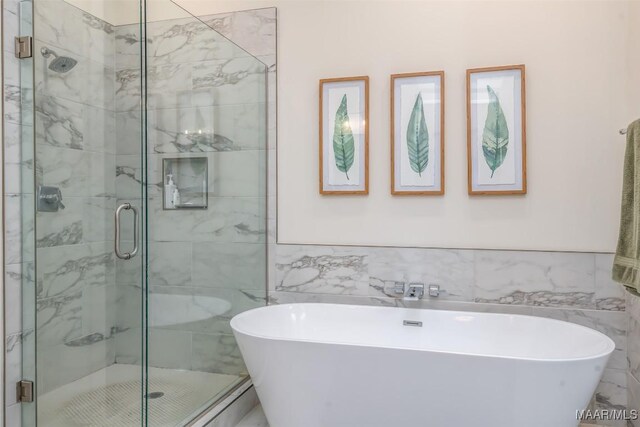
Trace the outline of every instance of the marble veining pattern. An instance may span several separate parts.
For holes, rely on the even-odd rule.
[[[155,239],[159,241],[186,241],[185,236],[189,236],[189,241],[198,242],[214,242],[259,243],[265,240],[265,226],[264,215],[260,210],[260,205],[265,202],[258,198],[244,197],[211,197],[209,210],[195,210],[189,213],[194,220],[179,222],[174,221],[174,212],[162,210],[160,197],[150,200],[151,209],[149,221],[149,225],[156,233]]]
[[[622,286],[610,280],[611,254],[465,250],[298,245],[279,245],[275,247],[276,268],[275,291],[270,293],[270,303],[313,302],[378,305],[383,306],[493,312],[542,316],[572,322],[598,330],[612,338],[616,346],[603,378],[594,396],[593,407],[601,409],[619,409],[627,406],[627,362],[632,369],[640,369],[640,350],[636,349],[638,340],[627,340],[627,330],[640,334],[640,314],[628,321],[625,306],[640,307],[636,301],[625,301]],[[426,297],[421,301],[405,301],[394,292],[396,286],[411,282],[440,285],[443,293],[437,298]]]
[[[264,141],[265,127],[263,119],[264,111],[264,103],[223,106],[199,106],[186,108],[153,110],[148,113],[150,147],[149,151],[155,153],[193,153],[217,151],[259,150],[264,148]]]
[[[557,307],[564,306],[575,306],[589,308],[594,308],[593,298],[594,294],[589,292],[564,292],[542,291],[524,292],[526,291],[513,291],[513,292],[494,298],[487,298],[477,297],[475,302],[484,303],[517,304],[540,306],[553,306]]]
[[[40,77],[35,80],[36,101],[42,96],[51,96],[87,105],[113,110],[115,103],[115,70],[110,66],[92,59],[93,57],[83,57],[74,52],[59,47],[55,47],[56,52],[60,55],[71,57],[78,61],[73,69],[65,73],[58,73],[49,69],[47,59],[39,55],[34,56],[35,75]],[[49,45],[36,39],[33,44],[36,52]]]
[[[38,343],[41,344],[40,351],[42,355],[47,352],[46,348],[58,344],[62,344],[66,342],[80,337],[82,332],[81,318],[82,304],[82,291],[64,294],[53,298],[37,300],[37,325]]]
[[[627,403],[628,409],[632,410],[640,411],[640,382],[638,379],[640,375],[640,296],[631,290],[626,290],[626,305],[628,326],[627,335],[628,344],[627,357],[628,366],[627,371]],[[634,427],[640,426],[640,420],[634,420],[632,423]]]
[[[7,406],[17,404],[17,400],[15,394],[15,384],[21,379],[22,367],[22,346],[23,334],[22,332],[6,336],[5,343],[5,367],[6,371],[5,384],[5,397]]]
[[[615,410],[622,411],[628,408],[627,373],[623,370],[619,370],[605,369],[602,379],[597,388],[591,403],[589,409],[594,410],[607,411]],[[606,419],[599,422],[606,426],[619,427],[628,427],[627,421],[623,420]]]
[[[149,279],[152,293],[171,294],[192,297],[195,303],[200,296],[216,297],[233,303],[231,311],[195,322],[168,324],[154,329],[150,339],[152,365],[229,373],[244,372],[244,366],[228,324],[231,317],[238,312],[265,304],[264,275],[266,270],[267,210],[265,206],[267,195],[265,162],[273,158],[265,153],[276,134],[267,132],[267,126],[276,119],[265,120],[265,114],[273,114],[267,108],[265,67],[247,53],[200,21],[191,18],[150,23],[147,27],[149,42],[148,49],[148,165],[149,227],[151,231]],[[140,81],[138,67],[140,51],[136,25],[115,27],[116,68],[116,202],[139,201],[142,176],[140,161],[140,117],[139,113]],[[161,168],[164,157],[206,157],[209,164],[209,206],[207,210],[168,211],[162,210],[162,192],[165,179]],[[118,318],[115,324],[124,331],[115,335],[117,362],[138,363],[140,356],[135,347],[140,337],[139,318],[133,315],[139,306],[139,271],[129,263],[116,261]],[[273,51],[259,52],[275,56],[275,37],[267,31],[252,34],[253,38],[273,37]],[[123,233],[132,232],[125,226]]]
[[[111,245],[102,243],[83,245],[72,245],[60,247],[38,248],[38,280],[37,295],[40,300],[79,290],[91,284],[104,284],[114,277],[114,255]]]
[[[199,19],[188,18],[149,23],[147,31],[150,36],[149,41],[149,54],[154,64],[205,61],[211,59],[217,59],[235,57],[247,54],[242,51]]]
[[[23,173],[32,174],[33,168],[33,157],[32,150],[25,150],[21,145],[23,129],[22,125],[5,121],[4,136],[4,164],[5,174],[7,178],[5,181],[5,194],[17,194],[21,193],[22,180],[20,178]],[[33,129],[24,125],[24,129]]]
[[[7,336],[20,333],[25,328],[32,328],[34,325],[23,322],[22,313],[22,306],[16,302],[22,302],[23,298],[28,298],[32,295],[35,279],[34,263],[30,262],[21,264],[10,264],[5,266],[5,300],[12,303],[5,305],[5,333]]]
[[[367,295],[369,291],[368,259],[366,254],[349,248],[316,247],[306,253],[295,251],[296,247],[291,247],[291,251],[284,249],[278,253],[278,260],[276,266],[276,273],[277,287],[295,292],[313,292],[333,294],[362,295]]]
[[[5,123],[22,124],[21,110],[23,99],[23,91],[20,83],[20,64],[16,58],[12,47],[10,51],[4,51],[4,89],[3,110]],[[16,16],[5,12],[5,21],[12,18],[17,20]]]
[[[99,59],[113,68],[115,57],[115,48],[114,27],[108,23],[76,7],[53,0],[49,0],[44,2],[36,3],[34,9],[35,20],[38,24],[36,36],[43,42],[55,48],[68,48],[73,45],[77,55]]]
[[[625,311],[626,295],[625,287],[613,281],[611,274],[611,267],[613,263],[614,254],[595,254],[595,282],[596,280],[595,300],[596,308],[602,310]]]
[[[635,316],[629,313],[628,320],[628,334],[629,338],[628,343],[628,356],[629,372],[637,378],[640,374],[640,339],[637,338],[640,337],[640,320]]]
[[[54,233],[48,234],[38,238],[36,245],[39,247],[46,247],[68,245],[78,244],[83,240],[82,225],[81,221],[76,221],[62,227],[61,229]]]
[[[415,282],[426,284],[448,284],[443,289],[448,300],[468,301],[472,299],[472,289],[474,270],[474,251],[462,250],[447,250],[425,249],[398,250],[394,248],[367,248],[369,263],[370,289],[369,294],[373,296],[397,296],[394,292],[395,283],[401,283],[405,284]]]
[[[276,12],[275,8],[265,8],[261,9],[248,10],[240,13],[233,13],[203,16],[199,18],[212,28],[226,37],[231,40],[241,48],[255,56],[261,56],[274,54],[276,49]]]
[[[36,126],[34,130],[36,146],[35,184],[60,187],[66,209],[55,212],[38,212],[35,218],[38,222],[37,233],[33,238],[38,254],[37,277],[33,277],[34,289],[25,288],[36,300],[37,324],[38,364],[57,369],[43,369],[39,378],[39,393],[64,384],[114,362],[114,346],[112,336],[120,330],[114,327],[115,317],[105,309],[115,302],[115,263],[113,255],[113,231],[111,219],[116,202],[114,181],[116,168],[115,61],[115,27],[61,0],[51,0],[34,3],[34,14],[39,24],[34,43],[34,52],[45,46],[78,61],[75,67],[66,73],[56,73],[48,68],[50,60],[34,54]],[[33,154],[24,151],[24,144],[19,153],[21,164],[28,166]],[[24,312],[23,319],[36,318]],[[24,222],[23,227],[29,229],[29,222]]]
[[[316,293],[349,293],[354,295],[393,296],[395,284],[415,282],[440,285],[442,292],[440,299],[538,307],[561,307],[611,311],[624,311],[624,300],[620,285],[610,280],[596,279],[595,254],[526,252],[520,251],[485,251],[438,249],[292,245],[276,245],[276,289],[286,291]],[[354,255],[359,261],[357,268],[345,269],[344,265],[349,265]],[[602,262],[597,274],[603,277],[605,268]],[[334,276],[339,280],[331,282],[325,279]],[[349,289],[340,290],[341,284]],[[327,256],[332,257],[329,263]]]
[[[77,149],[83,149],[82,117],[83,105],[62,99],[53,97],[44,97],[37,103],[36,110],[36,133],[38,140],[56,146],[60,146]]]
[[[576,306],[586,308],[595,308],[595,258],[594,254],[506,251],[476,251],[475,287],[474,292],[476,301],[545,306]]]
[[[628,404],[627,406],[629,410],[633,410],[640,411],[640,382],[636,378],[636,377],[629,373],[627,373],[627,394]],[[640,426],[640,420],[631,420],[629,427],[636,427]]]
[[[252,58],[233,58],[235,59],[210,61],[201,63],[194,67],[194,74],[193,85],[194,89],[198,89],[210,87],[214,88],[229,85],[237,85],[253,73],[262,74],[265,72],[264,64],[258,62]]]

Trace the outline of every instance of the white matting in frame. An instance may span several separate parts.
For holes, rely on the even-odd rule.
[[[393,195],[444,195],[444,71],[419,73],[397,74],[391,76],[391,191]]]
[[[524,65],[485,68],[467,70],[467,133],[468,155],[468,185],[469,195],[505,195],[526,193],[526,130],[525,69]]]
[[[320,194],[368,194],[368,77],[353,77],[351,78],[325,79],[320,81],[320,117],[319,121],[320,137]]]

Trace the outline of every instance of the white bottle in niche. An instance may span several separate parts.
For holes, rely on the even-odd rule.
[[[174,192],[178,189],[174,182],[172,174],[168,174],[167,177],[168,181],[165,185],[164,198],[164,208],[169,209],[174,208],[174,205],[173,201],[174,197]]]
[[[203,179],[202,188],[202,207],[207,206],[207,197],[208,199],[207,190],[207,184],[206,180]]]
[[[179,191],[176,187],[173,193],[172,204],[173,208],[177,208],[179,207],[181,203]]]

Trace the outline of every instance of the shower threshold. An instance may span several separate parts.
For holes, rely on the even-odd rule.
[[[136,365],[115,364],[46,393],[38,398],[38,425],[46,427],[63,427],[84,426],[107,427],[139,427],[141,423],[141,367]],[[233,388],[243,378],[238,376],[172,369],[155,368],[149,367],[148,425],[160,427],[181,426],[200,413],[207,405]]]

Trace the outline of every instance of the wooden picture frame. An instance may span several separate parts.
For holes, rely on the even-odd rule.
[[[468,173],[468,194],[473,195],[522,195],[527,193],[526,164],[526,87],[525,64],[505,66],[468,69],[466,74],[467,110],[467,151]]]
[[[369,76],[364,76],[323,79],[319,81],[319,192],[323,195],[367,195],[369,191]],[[340,122],[345,123],[341,130],[335,125]],[[336,129],[340,136],[336,139]],[[340,151],[334,151],[336,147],[340,147]]]
[[[391,74],[390,83],[390,141],[391,169],[391,195],[443,195],[445,191],[444,162],[445,84],[443,71]],[[415,131],[411,132],[411,122],[416,125]],[[421,154],[420,146],[427,148]]]

